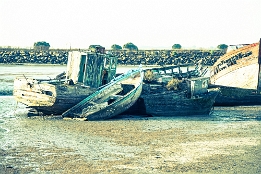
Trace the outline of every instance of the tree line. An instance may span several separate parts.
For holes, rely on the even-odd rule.
[[[111,50],[120,50],[124,49],[132,51],[138,51],[138,47],[134,44],[131,42],[129,42],[125,44],[124,43],[123,47],[117,44],[113,44],[111,47]],[[39,50],[48,50],[50,48],[50,44],[48,42],[44,41],[39,41],[34,43],[34,49]],[[219,44],[217,47],[217,48],[222,50],[227,49],[228,45],[224,44]],[[173,44],[171,48],[174,49],[180,49],[183,47],[179,44]],[[90,50],[95,49],[98,47],[102,47],[99,45],[90,45],[89,48]]]
[[[111,47],[112,50],[120,50],[124,49],[131,50],[133,50],[131,51],[136,50],[137,52],[138,48],[136,45],[131,42],[124,44],[122,48],[121,46],[117,44],[113,44]],[[229,46],[225,44],[220,44],[216,47],[219,49],[222,49],[223,50],[227,48]],[[173,44],[171,48],[174,49],[180,49],[182,48],[181,44]]]

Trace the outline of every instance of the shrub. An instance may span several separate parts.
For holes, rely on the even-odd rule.
[[[228,45],[224,44],[221,44],[217,46],[218,49],[222,49],[223,50],[228,48]]]
[[[37,50],[49,50],[50,46],[50,44],[44,41],[37,41],[39,42],[35,42],[34,45],[34,49]]]
[[[146,70],[144,74],[144,80],[150,82],[157,80],[156,79],[156,77],[155,76],[151,70]]]
[[[174,44],[172,47],[172,49],[181,49],[182,46],[179,44]]]
[[[130,51],[138,51],[138,47],[132,43],[130,42],[128,43],[127,43],[124,45],[123,46],[124,49],[128,49]]]
[[[119,45],[115,44],[114,43],[111,47],[112,50],[121,50],[123,48]]]
[[[177,90],[179,85],[181,82],[182,81],[176,78],[174,78],[172,79],[167,83],[166,88],[169,90]]]

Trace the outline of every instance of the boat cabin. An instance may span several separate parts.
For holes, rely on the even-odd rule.
[[[84,85],[84,86],[88,86],[93,88],[97,88],[109,82],[116,76],[117,58],[112,56],[113,55],[105,54],[104,49],[97,49],[97,51],[73,51],[69,52],[68,59],[66,76],[66,80],[68,84],[75,84],[80,83]]]
[[[200,94],[207,93],[208,91],[209,77],[197,77],[199,78],[195,78],[187,79],[188,95],[192,97],[196,97],[195,96]]]
[[[250,45],[248,44],[238,44],[236,45],[228,45],[226,52],[227,53],[234,50],[241,48],[247,45]]]

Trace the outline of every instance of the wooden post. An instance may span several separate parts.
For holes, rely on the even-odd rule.
[[[259,63],[258,77],[257,92],[260,93],[261,91],[261,78],[260,80],[261,76],[261,37],[259,42],[258,57],[258,65]]]

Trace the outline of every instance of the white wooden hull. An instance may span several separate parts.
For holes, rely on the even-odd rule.
[[[213,77],[211,82],[212,84],[226,86],[243,88],[248,89],[257,89],[258,81],[258,75],[259,67],[258,63],[253,63],[255,64],[250,64],[240,68],[233,70],[229,70],[233,68],[228,67],[227,72],[222,76],[214,80],[214,77]]]
[[[260,72],[260,58],[260,43],[254,43],[230,52],[219,58],[217,62],[213,66],[211,72],[210,83],[214,85],[218,85],[225,86],[242,88],[247,89],[258,89],[259,84]]]
[[[257,43],[251,44],[232,51],[219,58],[217,62],[213,65],[211,73],[210,82],[214,87],[220,87],[220,93],[217,97],[214,105],[219,106],[229,106],[252,105],[261,105],[261,80],[260,82],[261,75],[260,71],[261,55],[261,40]]]

